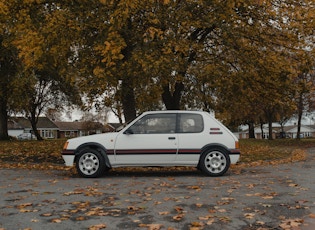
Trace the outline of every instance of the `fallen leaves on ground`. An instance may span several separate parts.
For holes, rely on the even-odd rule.
[[[293,229],[298,227],[304,222],[303,219],[297,218],[293,219],[288,219],[282,220],[281,224],[278,226],[282,229]]]
[[[96,230],[105,229],[106,228],[106,224],[99,224],[91,226],[90,225],[89,230]]]
[[[139,224],[139,227],[143,228],[147,228],[149,230],[159,230],[164,227],[163,226],[162,224]]]

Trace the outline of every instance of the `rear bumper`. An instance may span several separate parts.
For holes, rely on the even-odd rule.
[[[230,160],[231,164],[235,164],[239,161],[240,157],[241,154],[239,149],[229,149],[230,153],[229,151]]]
[[[68,166],[73,166],[74,162],[75,155],[74,150],[63,150],[61,153],[63,158],[65,162],[65,165]]]

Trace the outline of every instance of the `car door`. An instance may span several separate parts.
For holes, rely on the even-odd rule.
[[[152,166],[157,165],[171,165],[174,161],[176,157],[178,146],[178,140],[176,132],[176,113],[158,113],[154,114],[148,114],[142,117],[128,128],[126,131],[117,136],[115,146],[115,165],[148,165]]]
[[[179,147],[176,162],[178,164],[186,165],[197,164],[199,160],[200,156],[201,149],[205,144],[204,122],[203,118],[200,114],[188,113],[179,113],[178,116],[178,145]]]

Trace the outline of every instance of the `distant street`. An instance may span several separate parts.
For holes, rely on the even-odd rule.
[[[176,229],[194,229],[229,230],[242,229],[247,230],[262,229],[297,229],[308,230],[315,229],[315,148],[309,150],[308,161],[275,166],[253,167],[244,169],[238,172],[232,169],[225,176],[216,178],[207,177],[197,170],[185,171],[145,171],[111,170],[107,176],[96,179],[85,179],[71,176],[63,171],[35,171],[16,169],[0,169],[1,176],[0,183],[0,229],[12,230],[21,229],[47,230],[52,229]]]

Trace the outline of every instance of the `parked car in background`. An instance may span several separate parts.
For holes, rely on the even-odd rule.
[[[195,166],[209,176],[221,176],[229,169],[230,165],[238,162],[240,156],[239,143],[237,138],[226,127],[207,112],[195,111],[153,111],[151,112],[145,112],[120,131],[115,133],[107,133],[69,139],[65,144],[62,153],[63,158],[67,166],[71,166],[75,163],[77,171],[82,177],[97,177],[102,175],[106,170],[116,167],[141,166]]]
[[[30,133],[21,133],[23,134],[19,134],[17,137],[18,140],[36,140],[36,136],[34,134]]]

